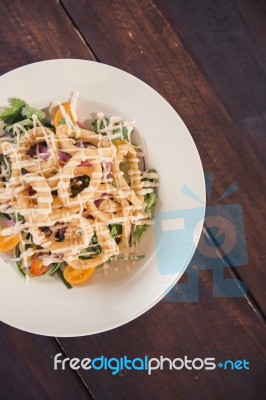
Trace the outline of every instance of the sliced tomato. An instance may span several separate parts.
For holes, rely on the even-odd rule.
[[[58,106],[54,108],[53,125],[56,127],[62,123],[63,121],[63,124],[65,119],[63,115],[64,114],[62,114],[59,106]],[[74,119],[72,115],[71,110],[70,103],[68,102],[66,103],[62,103],[62,105],[64,108],[66,113],[68,114],[72,121],[74,121]]]
[[[39,276],[43,274],[47,271],[48,267],[49,266],[43,266],[43,262],[39,261],[38,260],[38,253],[35,253],[32,259],[31,265],[30,268],[30,275],[35,276]]]
[[[0,235],[0,251],[5,252],[7,252],[14,248],[19,242],[20,240],[20,236],[17,234],[12,234],[14,235],[4,236]]]
[[[74,269],[69,265],[67,266],[66,266],[63,272],[64,277],[67,282],[73,285],[78,284],[80,284],[84,282],[88,279],[89,279],[92,274],[94,273],[95,269],[96,268],[82,269]]]
[[[122,140],[116,140],[112,143],[116,146],[123,144],[128,144],[128,142],[124,139]]]

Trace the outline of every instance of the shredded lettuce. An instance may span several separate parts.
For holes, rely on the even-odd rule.
[[[151,215],[153,212],[157,202],[157,194],[154,192],[150,192],[152,193],[147,193],[144,197],[144,202],[146,203],[146,207],[145,211],[149,213]]]
[[[137,225],[134,231],[134,234],[137,241],[139,241],[143,235],[146,231],[148,227],[149,226],[145,224],[143,225]]]

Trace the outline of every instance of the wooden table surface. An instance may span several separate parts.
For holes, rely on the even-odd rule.
[[[1,74],[23,65],[41,60],[60,58],[78,58],[107,63],[131,73],[149,84],[170,102],[186,124],[198,148],[205,172],[215,174],[210,205],[217,205],[216,201],[235,181],[240,189],[223,200],[222,204],[240,204],[243,212],[248,259],[244,265],[235,265],[234,260],[227,259],[229,267],[224,272],[226,279],[245,281],[248,292],[240,297],[213,296],[215,270],[201,268],[194,259],[189,268],[197,274],[199,285],[199,301],[188,301],[184,284],[184,302],[162,301],[144,315],[122,327],[106,333],[78,338],[56,338],[33,335],[1,324],[0,345],[0,399],[7,399],[181,399],[265,399],[265,334],[263,316],[266,310],[265,293],[265,191],[266,75],[266,2],[262,0],[81,0],[23,0],[2,0],[0,4],[1,38],[0,69]],[[250,370],[204,370],[156,371],[150,376],[142,371],[124,371],[113,377],[110,372],[73,371],[68,366],[65,371],[53,371],[53,357],[60,352],[69,357],[95,357],[101,355],[108,357],[141,357],[147,354],[151,357],[215,357],[216,361],[245,359],[250,362]]]

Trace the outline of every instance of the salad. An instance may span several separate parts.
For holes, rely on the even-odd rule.
[[[86,129],[78,120],[77,91],[68,102],[61,103],[56,101],[51,104],[48,119],[43,111],[30,106],[23,100],[15,98],[10,99],[10,105],[3,110],[0,117],[4,124],[4,131],[0,139],[0,208],[1,218],[0,251],[5,252],[14,250],[14,259],[18,269],[27,281],[32,277],[57,274],[67,287],[84,282],[97,270],[107,268],[118,259],[124,259],[128,267],[144,255],[138,254],[138,243],[144,233],[152,222],[152,216],[157,199],[156,189],[160,177],[154,168],[146,170],[144,155],[140,148],[132,143],[135,122],[123,122],[120,117],[108,117],[99,111],[96,119],[92,121],[90,130]]]

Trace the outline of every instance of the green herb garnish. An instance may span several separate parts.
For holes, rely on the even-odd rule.
[[[109,126],[110,122],[110,119],[107,117],[105,117],[106,124],[105,124],[102,119],[100,126],[100,128],[98,131],[97,126],[97,121],[99,120],[95,119],[92,123],[93,131],[98,134],[100,133],[103,135],[108,135],[104,132],[101,132],[99,131]],[[122,126],[122,133],[120,137],[113,139],[114,143],[117,140],[128,140],[128,129],[124,126]],[[116,130],[115,128],[111,134],[114,134],[121,133],[121,130],[119,126]],[[119,123],[118,123],[114,126],[119,125]]]
[[[122,233],[122,225],[118,224],[109,224],[108,227],[111,235],[115,240],[117,244],[120,242],[120,237]]]
[[[137,241],[139,241],[143,235],[146,231],[148,227],[149,226],[145,224],[143,225],[137,225],[134,231],[134,234]]]
[[[155,192],[153,192],[145,194],[144,199],[145,204],[146,202],[146,206],[145,211],[149,213],[151,215],[153,212],[156,205],[157,200],[157,196]]]
[[[14,128],[14,124],[18,123],[23,126],[27,129],[31,129],[33,127],[33,123],[32,116],[35,114],[43,125],[47,127],[51,128],[51,124],[49,122],[46,118],[45,114],[42,110],[30,106],[23,100],[16,98],[11,98],[9,101],[9,106],[4,109],[0,115],[0,120],[2,120],[6,125],[4,129],[8,132],[12,132],[15,134]]]

